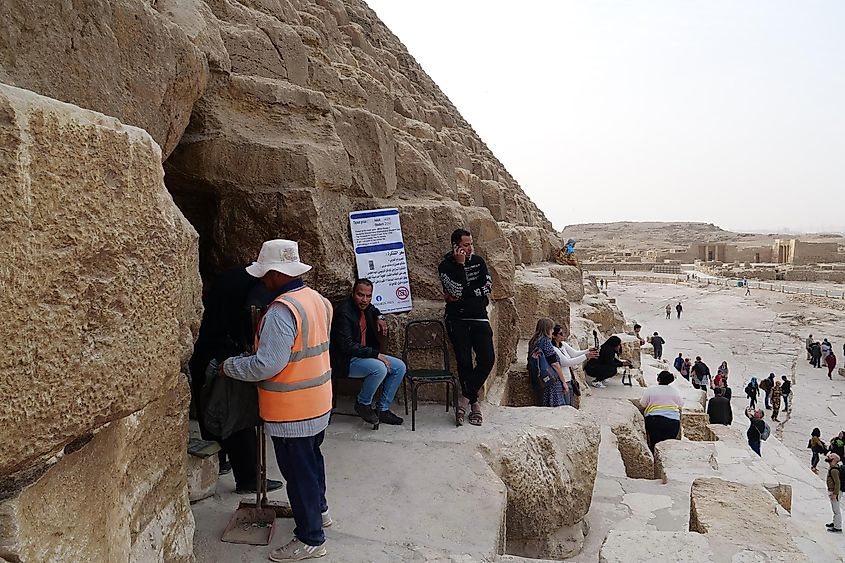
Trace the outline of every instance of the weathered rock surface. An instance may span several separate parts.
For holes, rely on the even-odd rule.
[[[0,5],[0,81],[118,118],[121,122],[145,129],[162,148],[164,159],[177,144],[188,122],[193,104],[203,91],[208,75],[207,59],[191,42],[185,32],[151,7],[149,2],[133,0],[86,0],[78,2],[10,0]]]
[[[218,480],[219,464],[218,458],[215,454],[207,457],[200,457],[189,454],[186,459],[186,476],[190,503],[196,502],[214,495]]]
[[[0,362],[0,427],[0,477],[3,503],[0,507],[0,556],[23,561],[66,560],[189,560],[193,522],[186,495],[184,467],[188,395],[181,364],[187,360],[199,315],[199,282],[196,259],[196,233],[178,211],[162,183],[161,152],[147,133],[111,118],[0,84],[0,172],[5,188],[0,197],[0,262],[5,266],[0,276],[0,309],[5,327],[31,327],[3,332],[7,353]]]
[[[648,563],[660,561],[683,561],[689,563],[711,563],[716,559],[705,536],[693,533],[654,531],[639,531],[612,531],[605,540],[601,548],[599,559],[599,563]]]
[[[535,331],[538,317],[549,317],[564,328],[567,336],[569,333],[570,306],[566,293],[561,286],[560,282],[549,274],[547,269],[531,270],[521,268],[516,270],[515,281],[517,310],[519,314],[519,336],[523,339],[530,339]]]
[[[779,514],[778,505],[773,497],[760,485],[746,485],[717,478],[699,478],[693,482],[691,490],[691,503],[690,530],[699,533],[718,537],[720,544],[761,552],[786,552],[798,554],[798,549]]]

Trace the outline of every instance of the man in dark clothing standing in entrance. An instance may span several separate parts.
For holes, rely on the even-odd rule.
[[[438,269],[446,303],[446,327],[455,350],[457,368],[462,390],[458,408],[458,424],[462,423],[469,405],[471,411],[467,417],[470,423],[477,426],[482,424],[482,416],[477,397],[492,368],[495,360],[491,326],[487,315],[488,296],[492,291],[492,278],[484,260],[474,253],[472,233],[464,229],[457,229],[451,235],[452,250],[444,257]],[[473,351],[475,355],[476,364],[473,368]]]

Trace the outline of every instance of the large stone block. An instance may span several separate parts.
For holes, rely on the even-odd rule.
[[[164,189],[160,150],[147,133],[105,116],[0,84],[0,174],[6,181],[0,200],[0,262],[6,266],[0,273],[2,327],[31,327],[3,332],[7,355],[0,362],[0,427],[0,491],[0,556],[16,561],[189,561],[194,527],[185,485],[184,461],[187,430],[188,388],[180,368],[187,360],[199,317],[199,280],[196,261],[196,235]]]
[[[8,0],[0,6],[0,78],[3,82],[116,117],[122,122],[145,129],[162,148],[162,156],[166,158],[176,145],[187,125],[193,104],[203,91],[208,75],[208,65],[201,51],[193,45],[183,30],[153,9],[149,2],[92,0],[71,4],[57,0],[34,2],[23,0]]]
[[[0,309],[4,327],[19,327],[3,333],[7,353],[0,362],[0,395],[5,398],[0,411],[0,475],[23,469],[75,439],[134,412],[156,399],[167,382],[179,376],[180,362],[186,361],[199,314],[199,282],[196,270],[196,234],[174,205],[163,185],[159,148],[144,131],[121,125],[117,120],[44,98],[27,91],[0,85],[0,137],[6,150],[0,153],[0,168],[6,184],[0,198],[3,229],[0,233],[0,260],[5,266],[1,273]]]
[[[549,317],[564,328],[567,336],[569,332],[570,308],[565,293],[558,280],[540,272],[524,268],[518,268],[515,275],[516,305],[519,316],[519,334],[522,339],[530,339],[536,329],[537,320],[542,317]]]
[[[711,563],[717,560],[704,535],[694,533],[672,532],[647,530],[627,531],[621,531],[613,530],[606,538],[602,545],[599,557],[599,563],[647,563],[667,561],[683,561],[687,563]]]

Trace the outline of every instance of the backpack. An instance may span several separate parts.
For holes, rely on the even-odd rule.
[[[762,433],[760,433],[760,438],[762,441],[766,441],[770,435],[770,428],[768,424],[764,422],[764,429]]]

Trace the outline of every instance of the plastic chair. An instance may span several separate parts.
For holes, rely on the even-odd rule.
[[[403,391],[405,403],[405,414],[408,415],[408,388],[410,384],[412,431],[415,431],[415,414],[418,404],[418,390],[421,386],[431,384],[446,384],[446,412],[450,407],[450,390],[455,411],[456,426],[458,426],[457,416],[458,386],[456,379],[450,369],[445,325],[439,320],[421,320],[408,323],[405,328],[405,335],[402,358],[408,369],[403,380]],[[414,351],[433,350],[440,348],[442,355],[442,363],[441,367],[411,368],[409,361],[409,354]]]

